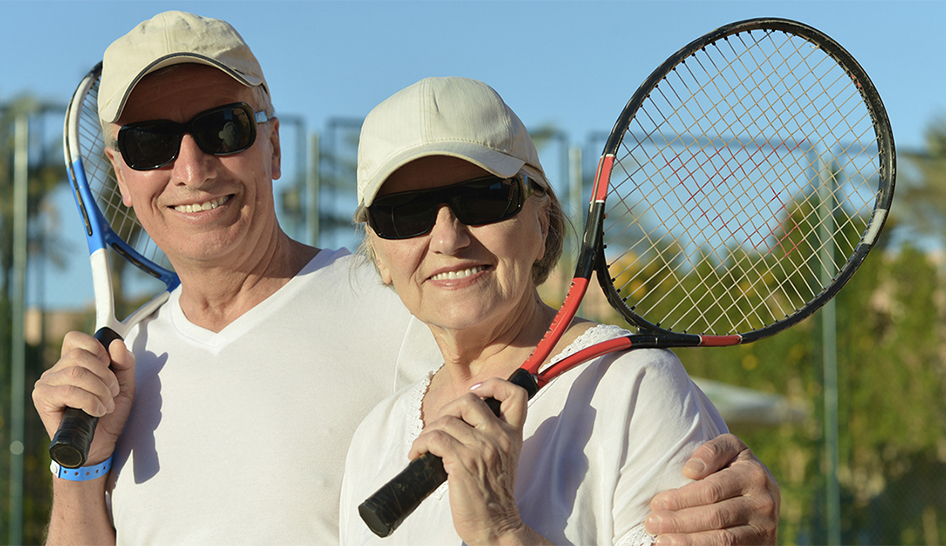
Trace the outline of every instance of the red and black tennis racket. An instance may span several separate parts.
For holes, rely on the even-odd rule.
[[[98,116],[97,96],[102,64],[98,63],[81,81],[71,100],[66,114],[64,130],[64,154],[75,198],[88,244],[94,289],[96,316],[96,338],[107,348],[111,341],[124,338],[130,329],[166,301],[171,290],[179,284],[178,278],[164,254],[143,228],[131,208],[125,207],[112,167],[104,152],[106,144]],[[67,408],[49,448],[51,458],[65,468],[76,468],[85,464],[99,419],[75,408]],[[113,276],[110,254],[121,258],[165,285],[153,298],[123,320],[116,315],[116,286],[118,279]]]
[[[894,191],[896,164],[893,136],[881,98],[864,70],[848,52],[826,35],[806,25],[782,19],[763,18],[726,25],[694,41],[666,60],[638,89],[619,116],[600,159],[574,280],[558,315],[530,358],[509,378],[533,394],[555,376],[580,363],[613,351],[642,347],[733,346],[771,336],[805,319],[831,299],[854,274],[876,241],[887,216]],[[360,515],[376,534],[387,537],[413,509],[447,477],[440,459],[428,453],[412,462],[408,468],[359,506]],[[594,345],[542,369],[542,364],[570,325],[594,271],[610,303],[639,333]]]

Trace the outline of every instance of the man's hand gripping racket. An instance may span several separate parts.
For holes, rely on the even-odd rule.
[[[895,178],[895,148],[886,112],[874,85],[854,58],[832,39],[807,25],[769,17],[730,24],[697,39],[666,60],[637,90],[616,121],[599,163],[575,276],[562,308],[530,358],[510,379],[533,394],[552,378],[578,364],[613,351],[639,347],[729,346],[754,341],[777,333],[806,318],[832,298],[852,276],[876,241],[891,205]],[[447,477],[439,458],[428,453],[412,462],[408,468],[359,506],[360,515],[376,535],[387,536]],[[540,369],[575,314],[594,270],[610,303],[639,333],[592,346]]]
[[[66,163],[89,248],[95,297],[96,329],[94,336],[107,349],[112,340],[124,338],[132,327],[166,301],[170,291],[178,284],[178,279],[163,254],[141,226],[131,209],[124,207],[112,167],[104,153],[105,142],[97,111],[97,94],[101,67],[101,62],[83,78],[71,100],[66,116],[64,131],[64,151]],[[133,265],[165,284],[167,288],[122,321],[116,316],[112,272],[109,261],[109,249]],[[76,468],[85,464],[98,420],[76,408],[67,408],[49,449],[52,459],[67,468]]]

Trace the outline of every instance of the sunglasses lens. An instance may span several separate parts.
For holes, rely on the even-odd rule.
[[[398,193],[378,197],[368,209],[368,223],[379,237],[387,239],[402,239],[415,237],[429,233],[435,224],[439,207],[446,203],[461,223],[476,226],[495,223],[515,215],[522,208],[521,185],[518,178],[506,179],[490,176],[442,188]]]
[[[519,201],[520,185],[517,180],[492,177],[488,179],[480,179],[472,181],[459,188],[458,193],[450,202],[451,208],[461,222],[467,225],[477,226],[498,222],[507,218],[518,212],[520,205]]]
[[[256,134],[255,121],[252,120],[252,112],[248,107],[240,108],[231,106],[211,111],[194,118],[191,123],[191,133],[203,151],[219,156],[237,153],[249,148],[255,140]]]
[[[162,167],[170,163],[178,153],[182,134],[179,130],[177,124],[159,122],[147,122],[123,127],[118,133],[118,146],[124,160],[129,167],[136,170],[148,170]]]
[[[217,156],[223,156],[241,152],[252,146],[256,137],[256,125],[252,110],[247,104],[238,103],[213,109],[200,113],[187,123],[182,124],[165,120],[140,122],[123,126],[118,132],[118,147],[127,165],[136,170],[149,170],[163,167],[171,163],[178,155],[183,134],[187,133],[191,134],[202,151]]]
[[[428,233],[435,224],[438,204],[432,202],[437,198],[427,192],[404,192],[406,193],[393,194],[376,199],[374,204],[368,210],[368,222],[372,228],[380,237],[388,239],[404,239],[418,236]]]

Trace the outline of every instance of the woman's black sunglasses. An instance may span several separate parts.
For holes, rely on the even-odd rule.
[[[265,112],[255,112],[247,103],[233,103],[201,112],[184,124],[166,120],[155,120],[132,123],[122,126],[118,133],[117,146],[126,164],[132,169],[141,171],[161,168],[173,162],[178,156],[183,135],[187,133],[191,134],[202,151],[217,156],[224,156],[241,152],[252,146],[256,137],[256,124],[268,121]]]
[[[518,174],[510,178],[487,176],[443,187],[426,190],[400,192],[377,197],[367,209],[367,222],[378,236],[385,239],[405,239],[419,236],[429,233],[435,225],[440,206],[446,204],[461,223],[471,226],[491,224],[512,217],[520,211],[525,201],[533,191],[532,185],[526,175]]]

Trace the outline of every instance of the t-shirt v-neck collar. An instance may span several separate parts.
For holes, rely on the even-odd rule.
[[[275,309],[282,308],[281,303],[287,298],[292,298],[301,289],[306,288],[305,277],[327,266],[339,258],[349,254],[346,249],[334,250],[322,249],[296,275],[274,293],[223,328],[220,332],[214,332],[193,323],[186,317],[180,305],[181,287],[177,287],[172,293],[165,307],[169,308],[174,326],[181,334],[195,343],[219,350],[227,346],[231,341],[240,337],[253,329]]]

